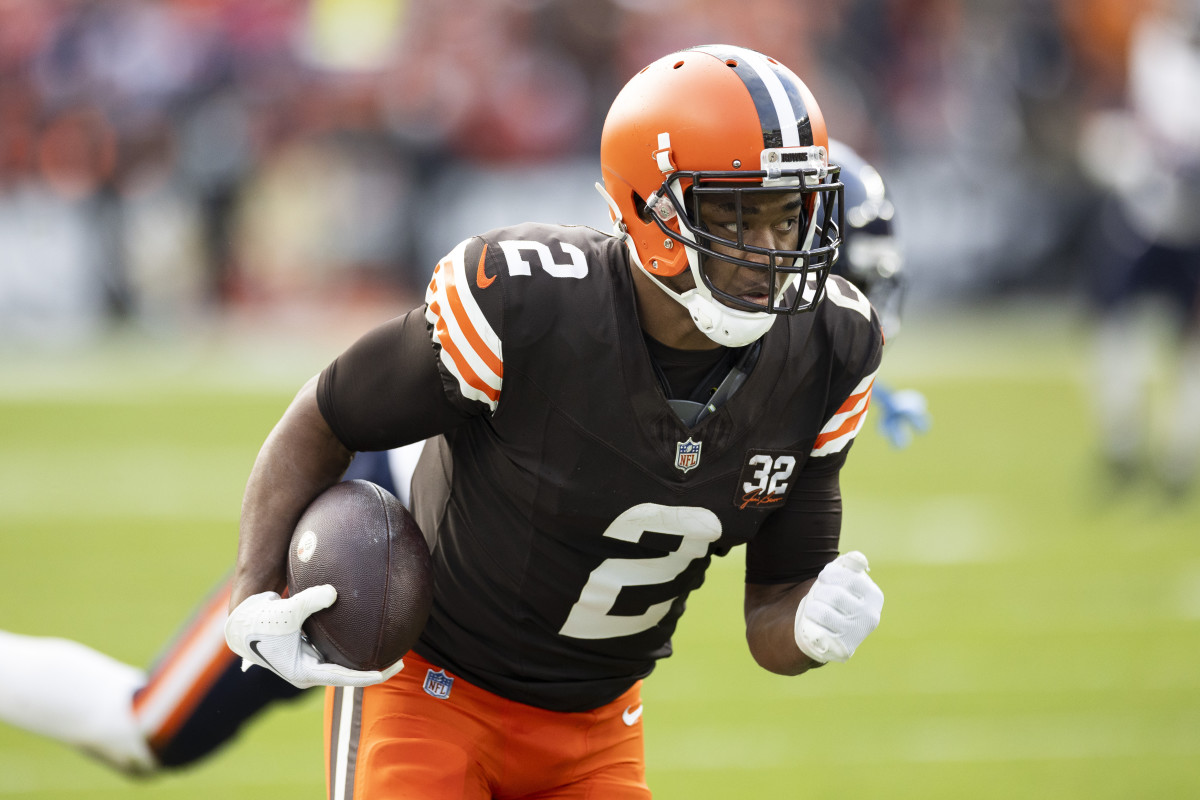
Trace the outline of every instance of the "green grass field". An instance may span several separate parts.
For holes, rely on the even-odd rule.
[[[706,586],[693,597],[676,638],[676,653],[647,681],[645,721],[650,784],[658,798],[793,797],[900,798],[1180,798],[1200,795],[1200,502],[1170,507],[1148,488],[1117,496],[1098,485],[1086,381],[1086,330],[1060,315],[978,311],[930,321],[915,314],[885,361],[884,382],[926,392],[935,428],[906,451],[892,451],[874,430],[863,431],[843,481],[846,509],[842,548],[865,551],[887,599],[882,625],[852,660],[794,680],[765,674],[752,663],[741,636],[740,553],[713,566]],[[146,664],[233,560],[241,489],[258,447],[296,387],[348,341],[344,333],[322,339],[221,335],[161,345],[126,336],[84,353],[0,354],[0,629],[73,637],[135,664]],[[320,701],[313,695],[264,716],[226,751],[187,772],[141,783],[127,781],[65,747],[0,725],[0,798],[321,798]]]

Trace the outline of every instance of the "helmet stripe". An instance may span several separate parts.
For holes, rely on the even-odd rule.
[[[781,69],[761,54],[748,49],[729,46],[707,46],[694,49],[709,53],[723,60],[737,62],[734,71],[746,86],[755,104],[763,131],[764,147],[794,147],[810,144],[812,139],[810,118],[805,103],[793,81],[781,79]]]

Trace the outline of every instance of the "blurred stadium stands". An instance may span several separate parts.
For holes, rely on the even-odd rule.
[[[607,226],[606,210],[594,191],[600,125],[613,94],[636,69],[672,49],[715,40],[757,47],[794,67],[819,98],[830,129],[880,165],[903,209],[902,232],[909,253],[912,301],[964,302],[1046,286],[1059,293],[1077,289],[1099,190],[1079,163],[1079,141],[1089,115],[1124,103],[1128,41],[1149,0],[974,1],[970,0],[741,0],[736,15],[714,0],[309,0],[49,0],[0,2],[0,337],[11,342],[88,339],[118,320],[171,328],[241,308],[312,298],[392,298],[398,304],[417,302],[432,264],[464,235],[523,218]]]

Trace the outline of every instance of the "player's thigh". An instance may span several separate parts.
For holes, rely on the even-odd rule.
[[[463,747],[452,741],[414,736],[387,735],[369,744],[366,752],[359,762],[362,774],[355,784],[354,800],[377,800],[397,798],[418,800],[491,800],[491,791],[478,766]],[[397,724],[412,721],[396,719]]]
[[[639,682],[616,700],[593,711],[562,715],[558,724],[547,724],[544,711],[529,709],[527,719],[511,718],[517,731],[512,738],[525,764],[519,765],[508,759],[511,795],[527,800],[647,800],[651,795],[645,780],[644,738],[640,710],[642,706]]]
[[[481,732],[472,720],[408,712],[403,695],[392,686],[381,685],[364,690],[348,688],[329,689],[326,700],[326,737],[328,797],[332,800],[491,800],[491,785],[478,758]]]

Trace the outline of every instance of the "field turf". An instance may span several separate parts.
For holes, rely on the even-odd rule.
[[[1101,481],[1088,396],[1087,330],[1069,314],[975,310],[931,319],[915,311],[888,356],[880,379],[896,388],[917,387],[928,396],[935,427],[905,451],[892,450],[873,429],[862,432],[842,483],[846,504],[842,549],[862,549],[887,597],[882,625],[853,659],[794,680],[768,675],[750,661],[741,631],[741,553],[716,563],[679,627],[674,657],[662,663],[645,687],[648,778],[657,798],[800,797],[891,798],[1180,798],[1200,795],[1200,500],[1170,503],[1148,483],[1121,491]],[[347,332],[300,336],[271,333],[218,333],[167,342],[124,333],[88,350],[0,351],[0,629],[76,638],[131,663],[147,665],[199,599],[233,563],[240,493],[256,451],[295,389],[349,341]],[[263,716],[224,752],[185,772],[138,782],[119,777],[76,752],[0,724],[0,798],[321,798],[320,699],[315,693]]]

